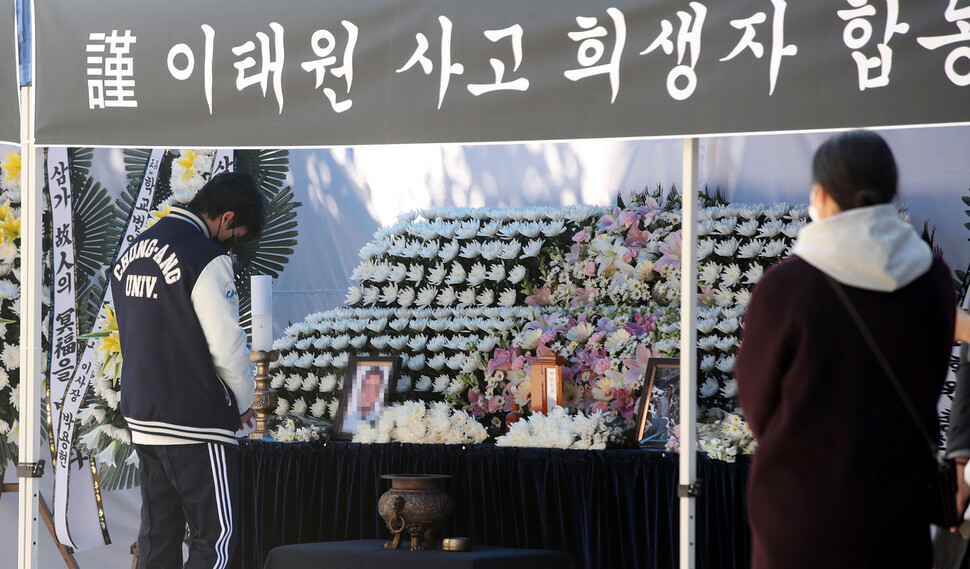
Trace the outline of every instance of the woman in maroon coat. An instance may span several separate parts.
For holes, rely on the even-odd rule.
[[[929,451],[901,401],[824,275],[840,282],[905,386],[928,432],[939,432],[935,406],[945,377],[954,331],[955,301],[950,271],[889,204],[897,192],[897,169],[889,147],[876,133],[858,131],[838,135],[822,145],[814,155],[810,213],[814,221],[802,229],[791,256],[768,271],[755,288],[744,322],[743,337],[735,368],[740,404],[759,443],[752,462],[748,491],[748,514],[752,535],[752,568],[929,568],[932,562],[928,518],[923,506]]]

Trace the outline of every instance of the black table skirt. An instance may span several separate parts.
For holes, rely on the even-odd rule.
[[[441,550],[411,551],[403,546],[395,550],[384,549],[385,540],[356,540],[280,546],[270,551],[264,569],[518,569],[574,569],[573,559],[568,553],[556,551],[473,546],[470,552],[446,552]]]
[[[501,448],[490,445],[429,445],[385,444],[363,445],[344,442],[288,444],[246,440],[241,446],[240,548],[233,567],[261,569],[270,549],[286,544],[367,539],[389,539],[390,534],[376,509],[378,497],[390,487],[380,474],[433,473],[450,475],[443,488],[454,498],[456,515],[443,527],[444,537],[469,536],[475,545],[568,551],[580,567],[590,569],[625,567],[648,569],[677,567],[678,547],[677,455],[654,450],[569,451],[550,449]],[[704,482],[697,504],[697,562],[702,569],[747,568],[750,556],[750,540],[744,505],[748,460],[732,464],[700,457],[697,476]]]

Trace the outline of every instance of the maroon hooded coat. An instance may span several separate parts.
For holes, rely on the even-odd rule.
[[[743,338],[735,366],[740,404],[759,444],[752,462],[747,499],[752,538],[752,569],[890,568],[922,568],[931,566],[931,549],[924,495],[929,451],[881,368],[821,270],[794,255],[766,272],[755,288],[744,321]],[[946,373],[953,336],[955,304],[951,274],[944,262],[936,257],[928,271],[896,291],[884,292],[849,286],[844,287],[912,399],[929,433],[938,433],[936,404]]]

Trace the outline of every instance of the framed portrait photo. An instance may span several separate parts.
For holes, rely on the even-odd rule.
[[[637,430],[636,439],[640,447],[664,448],[672,435],[679,419],[680,393],[680,360],[676,358],[652,358],[648,360],[641,396],[637,408]]]
[[[401,360],[398,356],[352,356],[349,360],[345,379],[343,384],[340,401],[332,432],[332,438],[340,440],[350,440],[356,432],[360,424],[375,422],[379,419],[381,413],[388,404],[388,396],[393,390],[398,377]]]

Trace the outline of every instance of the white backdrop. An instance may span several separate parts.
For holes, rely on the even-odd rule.
[[[300,242],[283,275],[274,282],[274,329],[277,337],[288,322],[301,320],[309,313],[341,306],[359,250],[379,227],[392,224],[398,215],[420,208],[452,206],[489,207],[611,203],[618,192],[627,193],[660,184],[667,188],[681,179],[682,140],[670,140],[590,140],[550,143],[463,146],[457,145],[374,146],[330,149],[299,149],[290,151],[290,180],[298,207]],[[968,218],[961,197],[970,193],[970,127],[933,128],[880,131],[891,145],[900,167],[902,201],[907,204],[917,229],[926,221],[937,228],[936,238],[951,268],[965,269],[970,261]],[[700,183],[722,188],[732,202],[807,202],[812,152],[829,134],[812,133],[704,138],[700,144]],[[113,545],[77,554],[81,568],[130,567],[129,548],[137,533],[139,500],[136,490],[104,493],[105,507]],[[0,558],[14,559],[17,551],[17,503],[14,495],[0,497]],[[120,149],[104,149],[97,151],[93,174],[116,194],[124,187],[125,178]],[[62,563],[48,533],[41,526],[40,567],[53,568]],[[45,479],[45,495],[50,501],[50,481]],[[0,155],[16,149],[0,145]],[[15,478],[8,468],[7,481]]]

